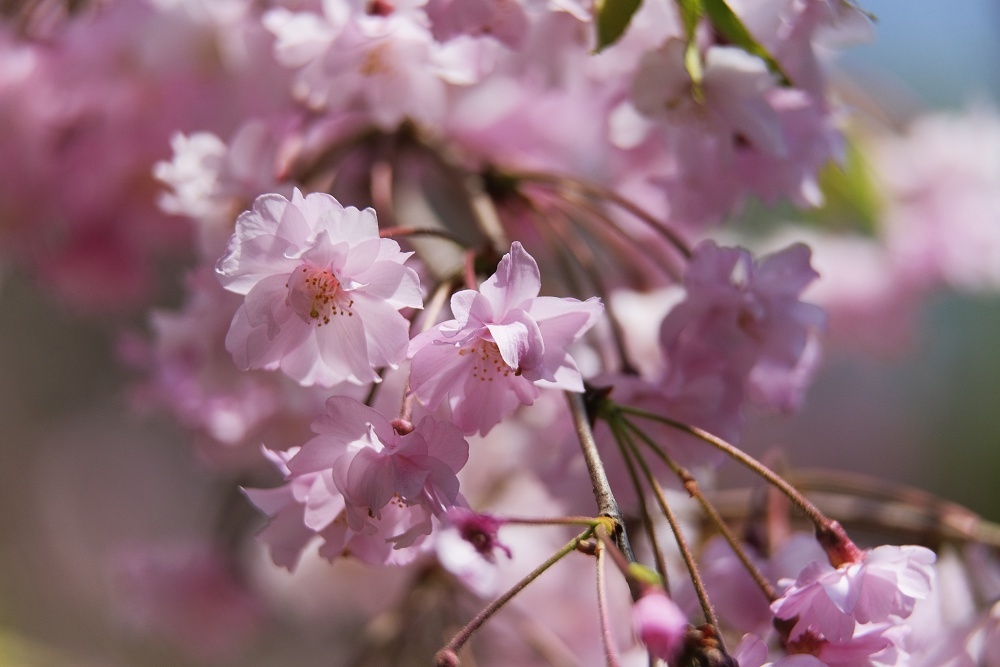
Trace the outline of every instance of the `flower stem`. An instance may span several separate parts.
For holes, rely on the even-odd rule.
[[[822,530],[829,530],[830,526],[834,523],[796,489],[764,464],[722,439],[694,426],[637,408],[615,404],[614,410],[664,424],[691,435],[715,447],[761,476],[779,490],[813,522],[818,532]]]
[[[657,572],[661,579],[664,590],[669,596],[670,592],[669,579],[665,559],[659,545],[652,517],[645,499],[645,495],[630,451],[624,440],[624,436],[622,432],[622,424],[620,420],[613,420],[609,425],[615,438],[627,468],[638,502],[644,526],[654,557]]]
[[[575,549],[584,541],[590,538],[594,532],[594,527],[589,527],[575,537],[551,556],[544,562],[478,613],[467,625],[454,636],[442,650],[457,653],[473,634],[477,630],[491,617],[517,594],[553,565]]]
[[[668,504],[663,490],[650,467],[638,450],[637,446],[627,432],[623,432],[624,438],[643,471],[660,507],[670,526],[694,587],[706,621],[713,627],[718,638],[721,650],[725,651],[718,619],[705,588],[692,552],[682,531],[676,516]]]
[[[607,597],[605,581],[604,554],[608,550],[604,543],[600,542],[597,546],[596,556],[597,560],[597,602],[602,641],[608,667],[621,667],[614,645],[610,629],[610,621],[607,604]],[[618,552],[617,547],[612,543],[611,552]]]
[[[549,518],[511,517],[502,516],[497,518],[505,524],[526,525],[540,525],[544,526],[563,525],[579,525],[595,527],[601,524],[600,520],[593,517],[577,516],[572,516]]]
[[[711,521],[719,531],[770,603],[778,598],[777,592],[754,562],[714,506],[704,495],[701,491],[697,481],[688,470],[674,462],[650,437],[627,418],[623,418],[624,425],[639,437],[643,442],[649,446],[660,459],[669,466],[678,477],[688,494],[698,502]]]

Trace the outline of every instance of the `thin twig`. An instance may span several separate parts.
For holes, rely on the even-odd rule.
[[[832,522],[819,509],[794,487],[758,460],[722,439],[697,427],[667,417],[629,406],[616,405],[615,409],[638,417],[655,421],[689,434],[721,450],[730,457],[744,465],[762,477],[788,497],[790,501],[802,510],[816,526],[817,530],[828,530]]]
[[[620,667],[620,662],[614,646],[613,639],[610,628],[610,619],[608,611],[604,566],[604,555],[607,550],[604,544],[599,542],[596,547],[597,568],[597,602],[602,641],[606,660],[608,667]],[[615,545],[611,548],[616,550]]]
[[[670,526],[696,592],[705,619],[715,630],[721,649],[725,651],[719,622],[706,590],[692,552],[682,531],[676,516],[667,502],[662,488],[648,464],[638,451],[637,446],[627,433],[623,433],[626,443],[630,447],[644,473],[651,488]]]
[[[443,229],[428,227],[396,226],[394,227],[386,227],[380,230],[379,238],[393,239],[405,237],[426,236],[431,236],[450,241],[461,248],[466,249],[467,244],[457,236]]]
[[[636,465],[628,448],[622,439],[621,424],[616,420],[608,423],[624,460],[637,497],[644,526],[654,557],[657,572],[661,578],[663,587],[666,593],[670,595],[670,587],[665,558],[659,545],[652,517],[645,499],[645,494],[636,469]]]
[[[598,515],[610,518],[616,524],[613,535],[619,549],[631,563],[636,561],[627,536],[619,507],[615,499],[601,458],[596,444],[582,394],[574,392],[565,392],[569,403],[575,428],[582,448],[598,507]]]
[[[538,184],[556,188],[566,187],[577,190],[585,194],[610,202],[628,212],[654,229],[677,250],[684,258],[690,258],[691,250],[687,244],[678,234],[658,220],[652,215],[634,203],[608,188],[573,177],[539,172],[507,172],[506,176],[513,179],[528,181]]]
[[[530,573],[479,612],[472,620],[449,641],[442,651],[451,651],[457,653],[473,634],[477,630],[491,617],[517,594],[553,565],[575,549],[585,540],[591,537],[594,531],[594,527],[590,527],[571,540]]]
[[[714,506],[701,492],[697,482],[688,470],[677,464],[663,450],[659,445],[627,418],[623,418],[623,423],[644,442],[648,445],[661,460],[669,466],[678,477],[689,495],[697,501],[708,516],[711,522],[722,535],[769,602],[772,602],[778,598],[777,592],[757,565],[753,561]]]
[[[569,516],[553,518],[540,518],[500,516],[496,518],[506,524],[519,525],[538,525],[543,526],[566,525],[579,525],[595,527],[602,522],[594,517],[578,516]]]

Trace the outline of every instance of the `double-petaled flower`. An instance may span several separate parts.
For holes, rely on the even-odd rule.
[[[453,421],[467,434],[478,432],[484,434],[520,405],[530,405],[539,395],[539,386],[583,392],[582,376],[567,348],[594,324],[603,311],[603,304],[595,297],[582,302],[575,299],[538,296],[541,284],[537,262],[515,241],[508,254],[503,257],[496,272],[476,290],[466,290],[456,293],[450,301],[454,319],[442,323],[413,339],[410,344],[411,369],[410,389],[432,410],[446,400],[451,408]]]
[[[375,367],[395,366],[405,358],[409,337],[409,323],[398,310],[423,306],[417,274],[403,264],[411,253],[403,253],[395,241],[380,238],[374,210],[344,207],[330,195],[315,193],[304,196],[296,189],[290,201],[277,194],[262,195],[237,219],[235,232],[216,270],[224,287],[246,297],[234,316],[225,344],[240,369],[279,369],[303,385],[363,384],[379,380]]]

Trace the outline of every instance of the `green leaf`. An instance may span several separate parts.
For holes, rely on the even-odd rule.
[[[807,217],[822,228],[838,231],[850,230],[873,236],[877,233],[879,222],[882,215],[882,203],[871,167],[857,141],[849,136],[843,163],[829,162],[819,174],[819,184],[824,197],[824,204]]]
[[[693,41],[695,30],[700,19],[703,14],[702,0],[676,0],[678,6],[680,11],[682,23],[684,27],[686,40],[689,44]]]
[[[790,85],[790,81],[780,66],[763,45],[756,40],[739,18],[724,0],[701,0],[705,12],[716,31],[729,43],[742,48],[749,53],[757,56],[764,60],[770,70],[780,78],[782,85]]]
[[[684,57],[684,66],[693,83],[693,93],[696,99],[700,99],[701,95],[700,85],[703,77],[703,71],[701,57],[695,37],[697,26],[704,12],[701,0],[676,0],[684,30],[686,46]]]
[[[597,32],[597,46],[594,52],[599,52],[617,41],[625,32],[632,18],[641,5],[642,0],[598,0],[595,4],[595,24]]]

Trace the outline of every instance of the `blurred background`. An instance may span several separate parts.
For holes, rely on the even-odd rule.
[[[124,544],[184,540],[209,530],[214,519],[204,508],[217,506],[222,492],[199,466],[183,432],[165,420],[140,416],[129,410],[128,375],[117,361],[118,332],[124,324],[142,328],[142,320],[82,317],[49,298],[44,289],[9,270],[0,277],[0,629],[0,665],[129,665],[141,654],[143,664],[178,664],[176,654],[142,643],[141,652],[111,614],[120,569],[114,560]],[[797,467],[827,467],[886,475],[963,504],[1000,522],[1000,495],[996,492],[1000,461],[1000,298],[994,293],[956,295],[942,291],[923,304],[911,343],[893,354],[871,354],[844,346],[831,346],[802,413],[792,418],[764,418],[753,426],[747,445],[756,452],[782,451],[786,461]],[[845,74],[866,95],[903,116],[927,109],[963,109],[974,103],[1000,104],[1000,6],[992,0],[946,3],[935,0],[867,0],[860,3],[878,17],[875,43],[852,48],[840,61]],[[301,664],[322,664],[323,643],[290,648],[277,655],[261,655],[250,664],[286,664],[298,650]]]

